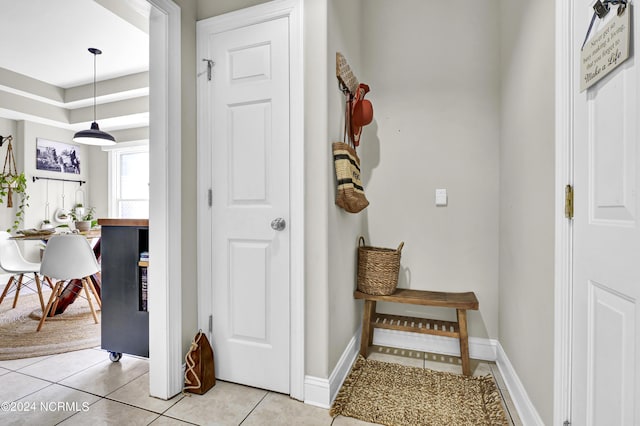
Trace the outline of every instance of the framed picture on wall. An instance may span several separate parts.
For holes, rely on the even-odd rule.
[[[49,140],[41,138],[37,138],[36,143],[36,169],[57,172],[75,174],[80,174],[80,162],[79,149],[77,146]]]

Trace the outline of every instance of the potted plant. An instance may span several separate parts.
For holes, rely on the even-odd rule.
[[[95,209],[94,207],[86,208],[79,204],[73,209],[70,214],[74,222],[76,230],[83,232],[90,230],[92,226],[92,222],[94,218]]]
[[[25,209],[28,205],[29,196],[26,192],[27,184],[24,172],[18,174],[16,166],[15,159],[13,152],[12,143],[13,137],[10,135],[6,137],[0,136],[0,147],[4,142],[8,142],[3,171],[0,174],[0,204],[5,197],[7,198],[7,207],[13,207],[13,192],[17,193],[21,199],[17,209],[14,222],[11,228],[6,230],[9,232],[12,230],[16,231],[24,218]]]
[[[7,207],[13,207],[13,203],[12,194],[17,193],[19,197],[19,203],[16,211],[14,223],[11,228],[6,231],[10,232],[12,230],[17,231],[23,219],[26,207],[28,207],[28,201],[29,197],[26,192],[27,186],[25,175],[22,173],[15,175],[14,174],[0,173],[0,203],[2,203],[4,198],[7,197]]]

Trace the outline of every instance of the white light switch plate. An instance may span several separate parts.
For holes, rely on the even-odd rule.
[[[447,190],[445,189],[436,189],[435,192],[435,198],[436,206],[447,206],[448,201],[447,196]]]

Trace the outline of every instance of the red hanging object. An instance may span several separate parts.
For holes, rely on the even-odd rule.
[[[371,123],[373,119],[373,108],[371,102],[363,98],[370,90],[369,86],[363,83],[360,83],[353,98],[350,97],[348,108],[347,108],[350,115],[350,138],[355,147],[359,146],[362,129],[365,126]]]

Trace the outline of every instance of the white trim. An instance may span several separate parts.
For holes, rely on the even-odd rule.
[[[556,178],[555,203],[555,248],[554,337],[554,400],[553,422],[558,425],[571,418],[571,339],[572,321],[571,317],[572,307],[572,242],[573,238],[572,222],[564,218],[564,189],[566,184],[573,184],[573,100],[572,87],[574,87],[573,74],[574,52],[573,1],[556,0],[556,14],[555,78],[556,82],[555,91],[555,174]]]
[[[290,237],[290,275],[291,279],[290,304],[290,397],[300,400],[305,399],[304,331],[305,327],[304,288],[304,132],[303,27],[303,15],[302,2],[298,0],[276,0],[262,4],[197,22],[197,34],[204,32],[218,33],[287,16],[289,23],[290,51],[290,193]],[[209,159],[211,155],[210,147],[203,141],[210,140],[211,131],[208,120],[199,119],[197,130],[198,173],[197,180],[197,188],[198,200],[197,204],[198,248],[197,266],[198,284],[198,324],[201,329],[208,330],[208,318],[212,308],[211,290],[207,277],[211,277],[211,210],[207,202],[211,179]],[[198,115],[208,107],[209,102],[206,79],[198,78]],[[202,60],[206,54],[207,48],[198,43],[197,68],[199,74],[205,69]]]
[[[303,2],[299,0],[289,1],[290,47],[290,85],[294,89],[290,91],[290,122],[291,133],[290,156],[291,160],[290,173],[290,189],[291,207],[290,218],[292,224],[290,238],[291,259],[290,270],[291,283],[290,298],[290,396],[295,399],[304,400],[305,350],[305,234],[304,209],[305,196],[304,187],[305,179],[304,118],[304,79],[303,36]]]
[[[544,423],[534,406],[516,372],[508,358],[500,343],[496,341],[497,357],[496,364],[501,374],[506,386],[510,397],[513,402],[519,417],[523,425],[537,425],[544,426]]]
[[[361,329],[358,329],[357,333],[353,336],[346,348],[343,352],[334,369],[328,379],[306,376],[304,382],[304,386],[305,404],[316,406],[328,409],[335,399],[341,387],[358,355],[360,343]]]
[[[460,356],[459,341],[457,338],[441,336],[428,335],[416,333],[383,329],[374,329],[373,345],[385,346],[455,356]],[[468,337],[470,358],[488,361],[495,361],[497,356],[496,351],[497,341],[493,339]]]
[[[304,403],[326,409],[330,408],[332,401],[330,393],[330,387],[329,379],[319,378],[312,376],[305,376],[304,383],[304,392],[305,398]]]
[[[212,155],[211,145],[204,141],[210,141],[212,133],[211,121],[202,117],[203,111],[210,111],[212,103],[206,77],[207,65],[201,60],[208,57],[208,45],[200,41],[203,21],[197,21],[196,26],[196,83],[197,87],[196,106],[197,116],[196,137],[197,141],[196,145],[197,153],[196,165],[197,169],[196,180],[196,220],[198,232],[197,245],[196,271],[198,284],[197,289],[197,315],[199,329],[204,330],[210,341],[213,341],[209,324],[209,316],[213,313],[211,280],[212,274],[212,207],[208,205],[209,193],[212,181],[211,161]]]
[[[495,362],[501,374],[518,414],[524,425],[540,425],[544,424],[501,345],[497,340],[493,339],[469,337],[470,358]],[[329,378],[320,378],[306,375],[304,384],[305,404],[326,408],[330,408],[339,390],[347,376],[359,352],[361,329],[358,329],[343,352]],[[374,334],[374,344],[448,355],[459,356],[459,344],[456,338],[435,336],[381,329],[375,329]]]
[[[118,197],[121,195],[121,159],[122,155],[138,153],[149,153],[149,143],[127,143],[125,144],[118,144],[114,147],[110,146],[106,151],[108,155],[108,217],[115,218],[120,218],[119,202],[123,200]],[[149,208],[149,198],[144,199],[128,199],[125,201],[147,201]]]
[[[182,362],[181,233],[182,222],[181,217],[181,116],[181,8],[171,0],[146,0],[153,6],[150,21],[150,139],[154,141],[150,148],[150,194],[149,241],[150,255],[154,260],[149,267],[149,279],[153,284],[149,291],[149,387],[150,395],[163,399],[169,399],[181,391],[183,382],[181,368]]]
[[[510,361],[498,340],[483,338],[469,337],[469,346],[470,358],[479,360],[494,361],[498,367],[507,387],[508,392],[524,425],[544,425]],[[426,335],[414,333],[382,329],[375,329],[373,342],[375,345],[395,347],[426,352],[456,356],[460,356],[459,343],[458,339],[450,337]]]
[[[143,146],[149,146],[149,139],[143,139],[141,140],[137,140],[124,142],[120,142],[114,145],[102,146],[101,150],[106,152],[110,151]]]

